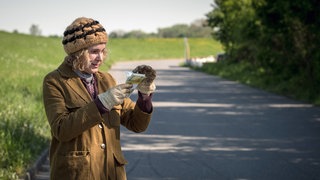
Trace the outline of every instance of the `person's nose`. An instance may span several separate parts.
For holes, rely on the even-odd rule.
[[[101,53],[98,53],[97,60],[100,60],[100,62],[103,58],[103,52],[99,52]]]

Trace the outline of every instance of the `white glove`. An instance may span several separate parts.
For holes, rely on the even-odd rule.
[[[148,83],[147,81],[143,80],[142,82],[138,84],[137,88],[140,92],[144,94],[149,95],[155,91],[156,90],[156,86],[154,82]]]
[[[141,66],[137,66],[132,72],[136,73],[145,74],[146,78],[140,83],[138,84],[137,88],[141,93],[149,95],[155,91],[156,89],[156,84],[155,86],[154,81],[156,77],[156,72],[151,66],[147,65],[139,65]]]
[[[109,110],[110,110],[115,106],[123,103],[124,99],[125,98],[129,97],[129,96],[132,92],[135,89],[132,89],[133,85],[131,84],[121,84],[111,88],[105,92],[98,95],[98,97],[102,104]]]

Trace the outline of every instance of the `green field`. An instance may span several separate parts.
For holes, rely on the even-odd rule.
[[[0,31],[0,68],[1,72],[0,76],[1,82],[0,97],[0,177],[7,179],[14,179],[21,175],[34,161],[44,148],[48,146],[50,135],[49,127],[44,112],[42,102],[42,79],[48,72],[53,70],[62,62],[65,55],[62,47],[60,38],[35,37],[27,35],[7,33]],[[184,58],[184,40],[179,38],[173,39],[167,39],[149,38],[147,39],[110,39],[108,45],[108,58],[102,70],[106,71],[112,62],[127,60],[160,59],[165,59]],[[215,55],[222,50],[220,44],[212,39],[199,39],[189,39],[189,43],[192,57]]]

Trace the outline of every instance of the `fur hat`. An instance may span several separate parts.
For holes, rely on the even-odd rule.
[[[105,30],[101,24],[97,21],[90,18],[82,17],[80,17],[73,21],[66,29],[64,33],[62,44],[63,44],[65,52],[69,55],[82,49],[90,47],[90,46],[102,43],[107,43],[108,39],[107,34]]]

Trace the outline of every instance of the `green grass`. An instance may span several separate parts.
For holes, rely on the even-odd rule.
[[[15,179],[22,175],[25,171],[35,160],[38,156],[48,145],[50,138],[50,129],[45,116],[42,101],[42,80],[45,75],[56,68],[62,62],[65,55],[61,43],[61,39],[57,38],[36,37],[27,35],[6,33],[0,31],[0,79],[1,77],[0,100],[0,177],[4,179]],[[184,39],[162,39],[152,38],[150,39],[111,39],[108,44],[109,57],[102,69],[106,71],[113,62],[127,60],[184,58]],[[192,56],[204,56],[213,55],[221,51],[220,44],[211,39],[203,39],[189,39]]]
[[[119,61],[128,60],[151,59],[169,59],[178,58],[183,59],[185,58],[185,54],[184,39],[180,38],[170,38],[164,39],[154,38],[136,39],[113,39],[109,40],[108,46],[109,50],[109,58],[112,62]],[[220,43],[210,38],[192,38],[188,40],[190,47],[190,55],[193,57],[199,57],[204,56],[215,55],[222,50]]]
[[[265,69],[261,68],[256,68],[251,64],[244,61],[240,63],[230,63],[226,62],[214,63],[209,63],[198,69],[199,70],[204,72],[222,77],[230,80],[237,81],[244,84],[278,94],[294,99],[320,106],[320,95],[312,89],[309,89],[302,85],[301,84],[301,79],[298,77],[286,77],[279,75],[273,75],[267,74]]]
[[[1,32],[0,37],[1,41],[0,46],[1,55],[0,56],[0,80],[1,78],[0,102],[0,177],[4,177],[4,179],[14,179],[21,175],[30,164],[41,152],[48,144],[49,135],[48,124],[45,120],[42,103],[41,80],[45,73],[53,69],[56,65],[58,60],[63,56],[57,40],[53,39],[14,34],[10,34]]]

